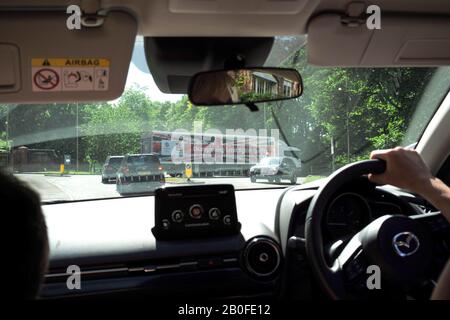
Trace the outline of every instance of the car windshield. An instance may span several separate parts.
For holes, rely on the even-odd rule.
[[[149,188],[135,188],[151,193],[158,187],[166,185],[230,183],[237,189],[286,187],[294,183],[303,184],[324,177],[345,164],[367,158],[372,150],[416,143],[427,124],[447,93],[450,81],[450,68],[409,67],[387,68],[326,68],[307,65],[306,36],[284,36],[276,38],[265,65],[296,68],[302,76],[304,88],[302,96],[291,100],[259,103],[259,112],[251,112],[243,105],[208,107],[193,106],[185,94],[164,94],[157,88],[146,64],[143,39],[137,37],[125,89],[120,98],[112,101],[86,103],[18,104],[0,104],[0,166],[5,170],[11,172],[37,190],[43,202],[68,201],[128,196],[126,184],[149,183],[146,179],[125,180],[123,172],[106,169],[104,165],[108,157],[145,154],[154,154],[160,162],[161,178],[153,179]],[[269,170],[251,171],[259,163],[277,161],[272,157],[287,157],[294,162],[296,170],[283,171]],[[263,94],[266,87],[262,81],[258,86],[258,92]],[[121,161],[113,158],[109,162]]]
[[[281,158],[264,158],[260,161],[260,165],[264,166],[265,165],[279,165],[281,161]]]
[[[112,158],[109,160],[109,164],[114,165],[120,165],[121,161],[122,163],[122,158]]]
[[[143,165],[153,165],[158,163],[158,158],[150,155],[143,155],[141,156],[132,156],[128,157],[127,162],[128,164],[136,166]]]

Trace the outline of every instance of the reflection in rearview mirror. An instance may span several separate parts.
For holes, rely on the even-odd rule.
[[[198,73],[192,79],[189,88],[189,99],[193,104],[206,106],[211,105],[244,104],[251,104],[259,102],[273,101],[289,99],[295,98],[300,96],[302,92],[302,84],[300,74],[294,69],[270,68],[246,68],[248,69],[227,70],[213,71]]]

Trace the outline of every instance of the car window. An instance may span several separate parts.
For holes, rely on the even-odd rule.
[[[292,160],[288,158],[287,157],[284,161],[286,165],[288,165],[290,167],[294,167],[294,164]]]
[[[120,165],[121,161],[122,163],[122,158],[110,158],[109,160],[109,164],[114,165]]]
[[[133,156],[129,157],[127,161],[129,164],[138,165],[139,165],[158,164],[159,160],[155,157],[146,155],[147,156]]]
[[[262,165],[279,165],[281,161],[281,159],[279,158],[264,158],[266,159],[262,159],[260,163]]]

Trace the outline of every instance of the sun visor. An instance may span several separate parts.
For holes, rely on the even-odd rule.
[[[69,15],[64,11],[60,12],[0,12],[0,103],[26,103],[63,102],[111,100],[120,96],[124,89],[137,30],[136,20],[130,14],[122,12],[109,12],[101,26],[93,27],[85,27],[81,24],[81,29],[69,30],[65,24]]]
[[[317,16],[311,20],[308,26],[308,62],[313,65],[322,66],[376,67],[387,66],[431,66],[450,65],[450,19],[446,17],[434,17],[381,15],[381,29],[369,29],[364,20],[359,23],[350,25],[343,20],[341,15],[335,14],[325,14]]]

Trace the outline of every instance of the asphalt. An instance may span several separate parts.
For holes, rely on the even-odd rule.
[[[32,174],[16,174],[17,177],[26,183],[33,189],[39,193],[42,201],[46,202],[51,201],[69,201],[117,197],[121,196],[116,190],[116,184],[102,184],[100,175],[66,175],[62,176],[58,175]],[[194,178],[187,182],[183,179],[175,179],[167,178],[167,185],[174,185],[189,184],[193,185],[200,184],[233,184],[236,189],[267,188],[291,186],[288,181],[283,181],[279,184],[271,183],[263,180],[252,183],[248,177],[214,177],[210,178]],[[298,183],[302,182],[305,178],[298,178]]]

